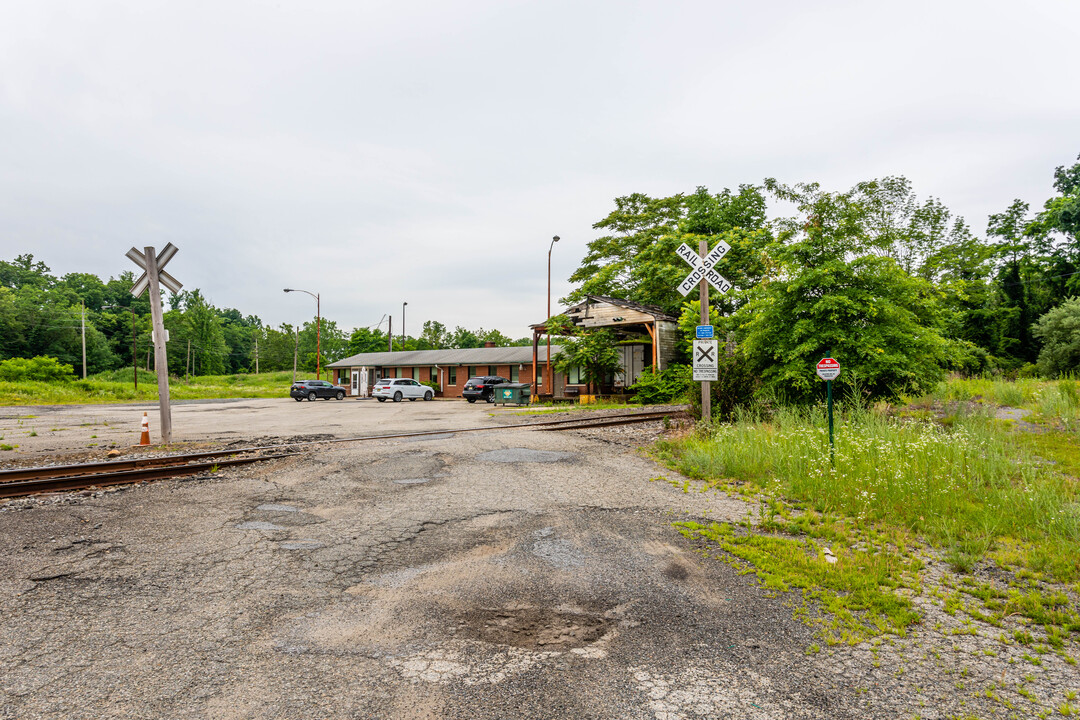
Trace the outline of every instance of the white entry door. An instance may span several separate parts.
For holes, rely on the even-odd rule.
[[[358,392],[359,388],[359,370],[353,369],[351,375],[351,395],[355,396],[359,394]]]

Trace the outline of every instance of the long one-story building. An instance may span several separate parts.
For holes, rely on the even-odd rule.
[[[533,385],[533,396],[548,398],[578,397],[588,391],[580,368],[571,368],[566,373],[555,371],[547,363],[546,324],[540,323],[531,326],[533,333],[533,346],[494,347],[362,353],[328,364],[336,382],[347,389],[350,396],[368,396],[376,380],[386,377],[407,377],[425,383],[433,383],[440,397],[460,397],[465,383],[472,376],[494,375]],[[659,308],[614,298],[591,295],[563,312],[573,325],[586,329],[607,328],[613,332],[621,358],[621,368],[594,390],[601,394],[618,393],[634,384],[647,366],[662,370],[669,366],[676,354],[677,319]],[[551,357],[556,359],[561,348],[557,345],[551,345]]]
[[[434,383],[440,397],[461,397],[463,387],[470,377],[492,375],[508,378],[512,382],[533,383],[533,348],[529,346],[499,347],[489,346],[481,348],[426,350],[362,353],[328,364],[327,368],[333,371],[336,383],[346,388],[350,396],[368,397],[376,380],[386,377],[408,377],[424,383]],[[541,384],[551,381],[547,367],[546,348],[541,348],[537,363]],[[552,346],[552,358],[558,354],[560,347]]]

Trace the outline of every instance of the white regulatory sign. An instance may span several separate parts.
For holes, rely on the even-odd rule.
[[[678,288],[682,295],[686,296],[704,279],[721,294],[728,292],[732,287],[731,283],[718,273],[714,268],[731,248],[725,241],[719,241],[715,247],[702,259],[691,247],[683,242],[677,250],[677,254],[693,268],[689,275],[681,282]]]
[[[716,339],[695,339],[693,349],[693,381],[718,381],[718,344]]]

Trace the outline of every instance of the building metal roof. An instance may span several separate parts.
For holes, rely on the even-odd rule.
[[[416,366],[433,365],[491,365],[532,363],[532,346],[514,346],[508,347],[426,350],[362,353],[327,364],[327,368]],[[537,349],[538,363],[546,362],[546,345],[542,344]],[[551,349],[553,358],[560,352],[560,347],[553,345]]]
[[[604,296],[594,295],[586,295],[586,300],[572,307],[579,307],[592,301],[597,301],[639,311],[643,313],[651,315],[657,319],[676,321],[679,319],[669,314],[660,307],[652,305],[648,305],[626,300]]]
[[[586,295],[584,300],[567,308],[564,313],[571,316],[573,321],[573,315],[589,305],[603,303],[634,310],[653,316],[657,320],[663,320],[677,322],[678,318],[669,314],[658,306],[648,305],[611,297],[595,295]],[[546,327],[546,322],[529,325],[533,330]]]

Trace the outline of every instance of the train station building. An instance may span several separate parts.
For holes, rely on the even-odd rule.
[[[344,386],[350,396],[368,396],[376,380],[387,377],[405,377],[433,385],[439,397],[460,397],[465,384],[470,377],[493,375],[534,386],[532,395],[549,399],[574,399],[587,391],[580,368],[572,368],[566,373],[555,371],[548,363],[545,322],[531,325],[533,343],[529,346],[471,348],[362,353],[327,364],[337,385]],[[597,394],[619,394],[634,384],[646,367],[667,368],[676,357],[677,319],[658,308],[608,297],[591,295],[563,312],[573,325],[585,329],[605,328],[613,331],[621,358],[621,369],[605,379]],[[550,348],[551,358],[557,358],[561,348],[555,343]]]

